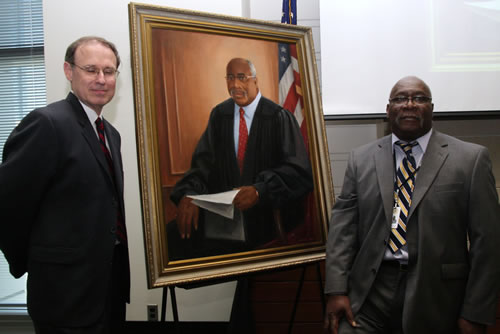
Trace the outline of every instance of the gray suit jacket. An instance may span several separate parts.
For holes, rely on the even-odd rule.
[[[123,192],[123,170],[121,158],[119,134],[108,122],[104,121],[106,134],[113,159],[115,179],[111,175],[96,134],[77,98],[71,92],[67,98],[31,112],[20,123],[9,137],[4,147],[3,162],[0,166],[0,247],[9,263],[12,276],[19,277],[28,271],[28,310],[32,318],[39,322],[47,321],[55,326],[69,327],[74,326],[80,327],[92,324],[102,315],[110,282],[113,254],[115,247],[115,233],[118,211],[124,213]],[[129,278],[128,255],[121,269],[124,301],[129,299]]]
[[[500,220],[500,208],[489,156],[486,148],[433,131],[418,173],[410,211],[407,235],[410,269],[408,275],[403,317],[404,333],[453,333],[459,317],[485,324],[494,324],[500,279]],[[390,135],[352,151],[349,161],[342,190],[333,208],[327,247],[326,276],[325,293],[348,293],[354,313],[358,312],[370,290],[386,249],[390,231],[393,201],[394,162]],[[470,239],[469,251],[467,235]]]

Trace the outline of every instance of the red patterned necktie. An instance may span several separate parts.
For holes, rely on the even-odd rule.
[[[238,154],[237,155],[238,164],[240,171],[240,173],[242,173],[245,154],[248,138],[248,132],[246,122],[244,116],[244,112],[243,108],[240,108],[239,113],[240,113],[239,128]]]
[[[97,131],[99,138],[100,147],[104,154],[106,158],[108,165],[109,170],[114,182],[115,182],[115,176],[112,158],[110,153],[106,145],[106,142],[104,128],[104,124],[99,116],[95,122]],[[118,206],[117,211],[117,230],[116,234],[120,243],[125,243],[127,238],[126,235],[126,231],[123,217],[121,211]]]

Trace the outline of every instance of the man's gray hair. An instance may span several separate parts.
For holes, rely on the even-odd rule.
[[[250,60],[246,59],[245,59],[249,66],[252,76],[256,77],[256,69],[254,65]]]

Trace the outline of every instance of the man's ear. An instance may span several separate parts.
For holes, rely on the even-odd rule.
[[[64,72],[66,77],[68,81],[72,82],[73,69],[71,65],[67,62],[64,62]]]

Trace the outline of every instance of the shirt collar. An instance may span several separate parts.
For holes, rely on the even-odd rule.
[[[423,153],[425,153],[432,133],[432,127],[427,133],[420,137],[416,139]],[[394,151],[394,148],[395,142],[400,141],[398,140],[404,141],[400,139],[393,133],[392,134],[392,147]]]
[[[96,127],[95,122],[98,117],[102,117],[100,118],[103,119],[102,115],[100,116],[91,108],[85,104],[79,99],[78,100],[82,106],[96,134],[97,134],[97,130]]]
[[[91,124],[94,125],[96,120],[99,116],[94,110],[85,104],[79,99],[78,99],[84,110]],[[101,117],[100,115],[101,119],[103,119],[102,115]]]
[[[249,105],[245,106],[240,106],[235,103],[235,105],[234,109],[235,113],[239,114],[239,109],[242,108],[244,109],[246,115],[251,115],[252,117],[255,112],[262,96],[260,92],[260,90],[255,98]]]

